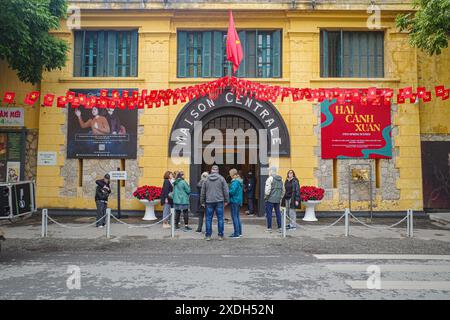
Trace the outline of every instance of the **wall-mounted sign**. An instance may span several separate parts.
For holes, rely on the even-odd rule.
[[[23,131],[2,131],[0,134],[0,182],[10,182],[19,181],[24,174],[23,172],[24,160],[23,160],[25,144],[25,136]]]
[[[44,152],[38,152],[38,165],[43,166],[55,166],[57,163],[57,153],[55,152],[50,152],[46,151]]]
[[[363,106],[359,103],[348,102],[344,103],[338,103],[335,98],[333,101],[326,100],[321,103],[321,150],[323,159],[370,158],[392,158],[391,128],[390,106],[380,106],[369,103]]]
[[[137,153],[137,141],[138,109],[131,110],[116,108],[99,108],[99,106],[88,108],[81,106],[79,108],[68,108],[67,150],[67,158],[86,158],[109,159],[136,159]],[[99,97],[100,93],[99,89],[74,89],[70,91],[88,96],[95,96]],[[119,89],[119,95],[125,89]],[[135,89],[126,89],[130,92]]]
[[[0,126],[3,127],[22,127],[24,126],[24,122],[25,112],[23,108],[13,108],[7,107],[9,108],[0,108]]]
[[[113,180],[127,180],[127,171],[111,171],[110,173],[109,171],[110,179]]]

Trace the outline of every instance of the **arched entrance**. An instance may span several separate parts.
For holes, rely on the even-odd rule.
[[[190,170],[189,175],[191,188],[195,195],[191,199],[191,211],[196,213],[198,197],[196,186],[202,172],[214,163],[205,163],[204,158],[205,141],[203,134],[207,129],[215,129],[221,132],[227,129],[255,129],[258,133],[258,143],[254,145],[246,144],[242,146],[229,146],[224,144],[224,153],[229,155],[238,153],[238,149],[244,147],[246,154],[259,148],[262,142],[267,142],[267,147],[258,153],[257,163],[254,163],[254,170],[258,170],[256,174],[258,178],[257,192],[258,204],[258,215],[264,215],[263,201],[264,197],[264,185],[267,178],[267,157],[290,157],[290,143],[289,134],[285,123],[278,111],[270,102],[259,101],[249,97],[237,97],[231,91],[226,91],[213,100],[208,97],[198,99],[187,104],[180,112],[175,120],[171,132],[169,144],[169,157],[182,157],[190,159]],[[228,173],[228,165],[243,170],[248,170],[252,164],[248,163],[236,164],[225,160],[221,163],[217,163],[226,177]],[[259,156],[264,153],[264,157]]]

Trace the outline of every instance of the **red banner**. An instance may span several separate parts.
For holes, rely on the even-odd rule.
[[[363,104],[359,101],[338,103],[336,99],[332,100],[324,100],[321,104],[321,141],[322,159],[329,159],[364,158],[392,158],[391,127],[390,104],[376,104],[375,101],[369,100]]]

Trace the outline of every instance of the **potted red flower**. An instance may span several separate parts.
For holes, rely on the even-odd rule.
[[[300,189],[300,194],[302,202],[304,202],[305,206],[305,215],[303,219],[305,221],[317,221],[315,214],[315,206],[320,203],[324,196],[325,190],[321,188],[313,186],[302,186]]]
[[[157,219],[154,212],[154,205],[158,203],[161,193],[162,189],[161,187],[144,185],[144,186],[139,187],[133,192],[133,196],[145,205],[145,214],[142,220],[155,220]]]

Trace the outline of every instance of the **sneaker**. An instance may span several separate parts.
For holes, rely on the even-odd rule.
[[[238,236],[238,238],[242,238],[242,234]]]
[[[184,231],[189,231],[193,229],[188,226],[185,226],[184,229]]]
[[[197,233],[202,233],[202,230],[201,229],[197,229],[196,232]]]
[[[175,229],[180,229],[180,226],[179,225],[175,225]]]
[[[105,228],[103,227],[105,226],[102,225],[98,226],[98,228]]]
[[[247,213],[247,216],[254,216],[254,214],[252,213]]]
[[[165,229],[170,228],[170,224],[166,223],[163,223],[163,228]]]
[[[208,236],[206,237],[205,238],[206,241],[211,241],[211,237]]]
[[[270,233],[272,233],[272,229],[271,228],[267,228],[265,231],[265,232]]]
[[[233,234],[228,237],[232,238],[239,238],[239,236],[237,235],[236,235]]]
[[[292,227],[288,230],[293,231],[297,230],[297,228],[296,227]]]
[[[224,237],[223,236],[219,236],[218,239],[219,241],[223,241],[224,239]]]
[[[282,228],[278,228],[277,231],[278,233],[282,233]]]

